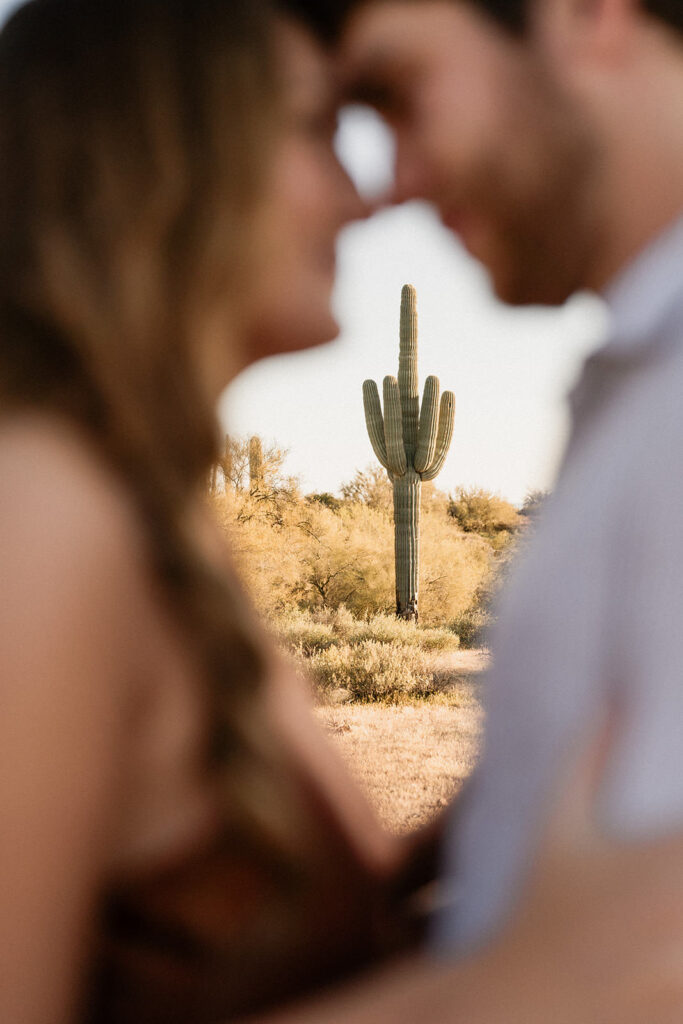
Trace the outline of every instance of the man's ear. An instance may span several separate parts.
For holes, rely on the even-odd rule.
[[[639,23],[639,0],[536,0],[533,17],[533,30],[550,59],[562,66],[609,65],[619,65],[630,57]]]

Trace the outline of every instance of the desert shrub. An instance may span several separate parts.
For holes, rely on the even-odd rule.
[[[335,636],[331,626],[322,622],[317,622],[309,615],[305,613],[297,613],[274,621],[274,628],[278,639],[293,651],[302,653],[307,656],[319,651],[326,650],[331,647],[339,645],[339,638]]]
[[[271,614],[296,604],[293,596],[299,584],[301,573],[301,550],[305,540],[301,531],[292,524],[301,517],[297,515],[297,502],[280,495],[273,495],[270,500],[260,499],[248,494],[226,496],[221,494],[213,499],[213,507],[217,518],[226,535],[226,542],[238,569],[257,606],[264,613]]]
[[[302,576],[296,597],[299,606],[311,609],[337,609],[343,604],[357,620],[380,614],[393,618],[395,608],[394,535],[392,516],[380,510],[356,505],[343,509],[340,514],[321,519],[316,541],[307,544],[302,554]],[[462,535],[444,515],[427,512],[422,515],[420,621],[425,626],[443,625],[455,618],[471,605],[475,595],[489,576],[493,562],[491,546],[478,537]]]
[[[210,475],[210,490],[215,495],[231,491],[239,492],[252,489],[252,483],[250,479],[250,446],[252,439],[246,436],[225,435],[220,456]],[[274,443],[267,442],[257,436],[256,439],[260,445],[261,459],[261,477],[259,489],[268,491],[296,489],[297,479],[285,475],[283,469],[288,452]]]
[[[498,548],[520,527],[520,514],[514,505],[499,496],[480,488],[464,488],[460,487],[449,500],[448,513],[465,533],[475,533],[491,541],[497,541]]]
[[[387,640],[393,635],[395,600],[393,520],[390,511],[350,502],[335,510],[317,501],[306,501],[293,492],[248,493],[231,491],[213,497],[213,505],[238,568],[259,609],[273,618],[296,609],[327,613],[345,607],[353,620],[366,620],[380,614],[386,618],[375,626]],[[490,576],[497,559],[490,543],[473,533],[463,533],[441,509],[428,506],[423,510],[421,532],[421,559],[420,624],[427,627],[445,627],[471,607]],[[434,638],[435,649],[447,640]]]
[[[338,609],[318,611],[311,613],[299,610],[276,617],[273,624],[279,639],[292,650],[306,654],[332,647],[353,646],[368,642],[400,645],[414,648],[426,653],[454,651],[458,649],[460,641],[456,631],[444,628],[424,628],[413,623],[400,620],[393,615],[380,614],[363,619],[356,619],[346,607],[342,606]]]
[[[343,508],[337,516],[324,509],[320,509],[315,536],[311,536],[302,554],[302,578],[298,596],[300,605],[311,609],[338,608],[344,604],[355,617],[390,610],[394,592],[393,569],[393,537],[389,515],[381,510],[356,505]]]
[[[365,620],[356,620],[352,629],[347,635],[348,642],[357,644],[369,641],[388,644],[397,643],[404,646],[413,647],[425,652],[444,652],[456,650],[459,645],[459,638],[455,632],[444,628],[425,628],[414,623],[397,619],[394,615],[379,614]]]
[[[483,587],[493,571],[494,561],[491,546],[479,536],[461,533],[447,516],[433,512],[425,512],[422,518],[419,609],[421,623],[426,626],[446,625],[456,618],[472,605],[478,591]]]
[[[395,702],[428,695],[443,687],[445,675],[439,667],[438,654],[457,650],[460,638],[450,629],[426,628],[382,614],[356,620],[348,608],[337,608],[311,612],[300,610],[289,611],[276,617],[273,622],[274,630],[281,643],[297,658],[322,695],[342,700]]]
[[[329,492],[314,492],[306,495],[305,500],[310,504],[317,503],[325,506],[334,512],[339,511],[342,506],[342,501]]]
[[[464,611],[453,623],[452,628],[459,636],[461,648],[468,649],[486,646],[488,641],[488,632],[491,621],[491,614],[478,604]]]
[[[360,504],[373,508],[380,508],[388,510],[393,506],[393,488],[386,471],[379,466],[371,464],[362,470],[357,470],[352,479],[342,484],[341,489],[342,498],[347,502]]]
[[[351,700],[362,702],[398,702],[402,699],[429,695],[436,689],[436,672],[423,653],[414,647],[407,647],[399,643],[383,643],[371,640],[366,640],[354,645],[343,645],[316,652],[306,660],[306,666],[318,688],[323,692],[340,691]]]
[[[416,646],[417,628],[415,623],[399,620],[394,614],[380,613],[363,620],[356,620],[346,634],[347,642],[356,644],[368,641],[390,644],[399,643],[410,646]]]
[[[440,628],[425,629],[420,630],[417,646],[424,652],[445,653],[457,650],[460,646],[460,638],[458,632],[452,629]]]

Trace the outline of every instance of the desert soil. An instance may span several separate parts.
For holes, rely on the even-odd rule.
[[[395,706],[373,705],[345,705],[319,708],[317,712],[387,827],[396,832],[405,832],[426,823],[448,804],[472,770],[478,754],[482,729],[482,714],[479,698],[479,677],[488,662],[484,651],[464,651],[444,656],[443,667],[451,676],[443,702],[424,702]]]

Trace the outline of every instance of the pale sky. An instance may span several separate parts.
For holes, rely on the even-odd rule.
[[[315,351],[265,361],[243,374],[227,392],[220,406],[226,429],[243,434],[256,433],[290,450],[287,471],[300,477],[305,491],[334,491],[358,469],[375,461],[365,429],[361,392],[363,379],[397,373],[400,291],[404,283],[417,287],[420,324],[420,380],[433,373],[456,394],[456,429],[450,455],[436,485],[447,491],[459,485],[487,487],[518,503],[530,489],[551,487],[568,428],[565,397],[587,353],[598,345],[605,332],[605,313],[597,299],[579,296],[561,310],[509,310],[494,302],[484,274],[445,231],[427,207],[412,203],[347,230],[339,244],[339,275],[334,302],[342,333],[336,342]],[[342,121],[338,148],[360,182],[372,190],[385,184],[391,175],[391,144],[382,128],[365,111],[351,111]],[[17,3],[0,0],[0,21]]]

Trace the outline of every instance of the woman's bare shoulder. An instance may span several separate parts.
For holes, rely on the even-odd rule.
[[[0,635],[5,641],[14,629],[28,636],[40,621],[43,630],[70,638],[82,656],[85,645],[96,643],[104,650],[108,631],[123,631],[142,587],[142,535],[126,490],[77,430],[54,416],[22,415],[0,421],[0,562],[4,579],[0,601]]]
[[[4,881],[0,936],[4,949],[10,950],[10,973],[25,980],[1,1001],[2,1007],[26,1005],[26,977],[43,999],[46,1009],[30,1019],[55,1019],[56,998],[83,955],[83,937],[101,885],[109,874],[113,850],[120,837],[122,806],[129,793],[122,782],[129,755],[129,727],[132,692],[133,617],[135,613],[135,531],[124,494],[76,432],[55,420],[27,417],[0,420],[0,707],[2,842],[0,846],[0,876]]]
[[[27,413],[0,420],[0,510],[2,528],[30,528],[39,522],[45,535],[57,537],[76,527],[86,530],[83,540],[91,539],[94,532],[109,537],[112,544],[132,540],[138,532],[130,499],[125,488],[85,436],[76,426],[56,416]]]

